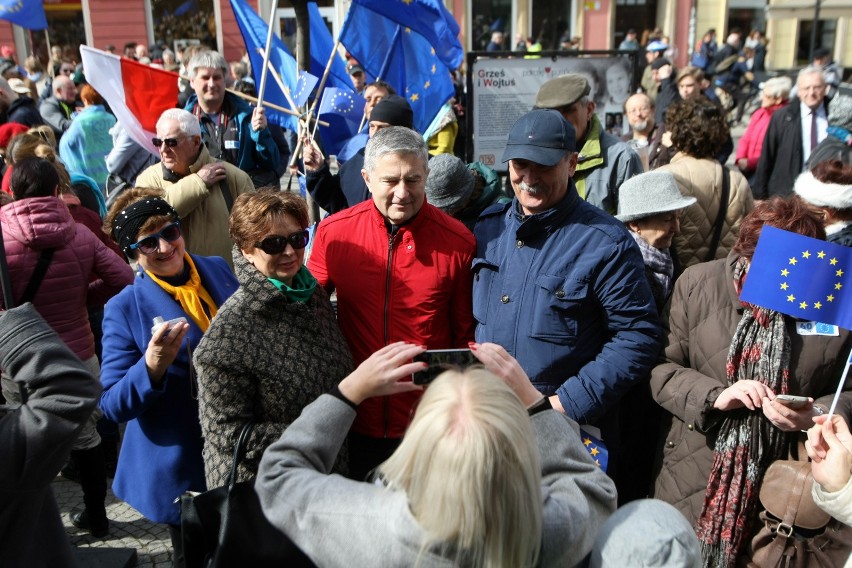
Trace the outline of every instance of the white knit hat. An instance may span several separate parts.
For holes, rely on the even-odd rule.
[[[797,179],[794,186],[794,191],[804,200],[813,205],[824,207],[829,207],[840,210],[848,209],[852,208],[852,185],[847,185],[827,183],[823,182],[818,179],[810,172],[803,172]]]
[[[619,189],[617,219],[625,223],[663,213],[686,208],[696,202],[696,197],[685,197],[681,194],[674,177],[671,173],[662,171],[651,171],[634,176],[623,183]]]

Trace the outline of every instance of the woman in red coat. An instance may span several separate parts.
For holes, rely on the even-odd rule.
[[[747,128],[738,145],[736,155],[736,163],[740,170],[749,180],[750,185],[760,156],[764,138],[772,115],[775,111],[787,105],[789,101],[789,94],[793,84],[789,77],[774,77],[764,83],[761,93],[761,108],[754,112],[750,120]]]

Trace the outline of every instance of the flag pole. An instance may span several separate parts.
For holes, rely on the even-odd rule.
[[[273,36],[275,20],[278,7],[278,2],[271,2],[272,8],[269,20],[269,25],[264,54],[264,61],[261,74],[261,79],[258,91],[258,106],[263,105],[263,98],[266,84],[269,60],[269,54]]]
[[[264,49],[258,47],[257,50],[259,54],[263,57],[266,62],[268,69],[267,69],[281,90],[293,110],[298,114],[298,108],[291,96],[289,88],[284,85],[280,76],[266,56]]]
[[[52,49],[50,42],[48,33],[48,29],[45,29],[44,32],[47,50],[47,54],[48,62],[47,64],[48,68],[48,75],[52,78],[55,76],[52,63],[51,65],[52,52],[51,54]]]
[[[834,414],[840,396],[844,387],[848,373],[852,364],[852,352],[851,350],[841,378],[840,380],[834,397],[828,414],[829,418]]]
[[[328,77],[330,73],[330,69],[332,65],[340,45],[339,37],[335,42],[323,73],[317,88],[315,97],[306,115],[306,124],[309,125],[316,109]],[[291,159],[290,166],[294,166],[302,153],[303,139],[301,136],[297,141],[297,145],[292,155]],[[316,130],[316,123],[314,127],[314,133]],[[319,119],[317,116],[317,123],[319,123]],[[327,123],[322,125],[327,127]]]

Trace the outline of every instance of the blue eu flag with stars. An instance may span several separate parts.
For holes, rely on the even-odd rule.
[[[582,443],[593,460],[605,473],[608,465],[608,450],[603,441],[592,435],[581,426],[580,429],[580,435]]]
[[[846,282],[852,263],[852,248],[804,236],[768,226],[763,227],[740,298],[744,301],[800,319],[831,324],[847,329],[852,329],[852,303],[849,298],[852,286]]]

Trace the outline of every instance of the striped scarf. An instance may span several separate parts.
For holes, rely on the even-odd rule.
[[[788,448],[788,435],[776,427],[758,410],[741,409],[727,412],[720,427],[714,450],[714,459],[706,490],[703,509],[695,527],[701,544],[705,567],[733,568],[749,537],[749,529],[759,502],[757,493],[764,474],[771,462],[786,455]],[[726,376],[729,387],[739,380],[758,380],[778,394],[788,393],[791,342],[782,314],[743,302],[744,311],[731,342],[726,365]],[[750,264],[748,259],[740,258],[734,268],[734,285],[739,296]]]

